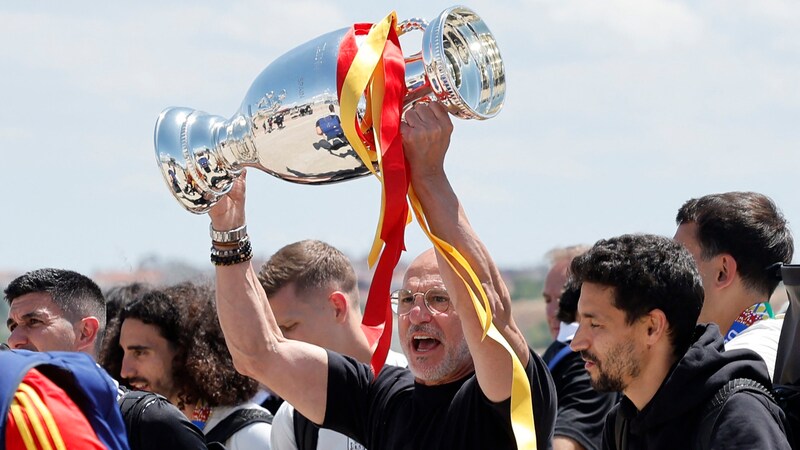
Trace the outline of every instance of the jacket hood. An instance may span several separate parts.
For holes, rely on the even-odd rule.
[[[648,428],[690,413],[699,413],[705,406],[711,397],[724,385],[734,378],[746,378],[754,380],[770,389],[772,385],[766,365],[759,355],[750,350],[739,350],[725,351],[723,339],[716,324],[699,324],[695,329],[696,340],[670,372],[653,398],[639,415],[639,419],[643,421],[642,425]]]

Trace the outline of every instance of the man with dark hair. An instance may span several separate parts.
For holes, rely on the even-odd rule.
[[[528,438],[518,446],[529,448],[535,438],[539,449],[550,448],[556,404],[552,380],[542,360],[530,349],[512,317],[510,295],[491,256],[470,225],[460,203],[442,168],[453,128],[446,109],[441,103],[415,104],[405,115],[401,130],[410,183],[427,216],[428,229],[468,260],[478,283],[487,292],[487,306],[492,312],[493,338],[484,339],[484,329],[467,289],[449,263],[452,257],[431,250],[418,257],[406,270],[402,291],[393,296],[398,318],[399,340],[409,361],[409,369],[386,366],[376,375],[368,365],[329,350],[284,337],[250,262],[251,253],[245,226],[245,177],[237,177],[230,192],[210,210],[219,315],[236,368],[270,387],[312,421],[345,434],[369,448],[460,449],[517,449],[516,437]],[[518,402],[514,413],[535,417],[535,429],[512,422],[512,385],[521,390],[530,389],[532,403]]]
[[[569,267],[573,259],[588,250],[588,246],[578,245],[551,250],[547,255],[551,262],[551,267],[546,276],[542,294],[546,303],[546,311],[552,334],[555,339],[542,356],[552,374],[558,397],[558,409],[555,426],[553,444],[554,450],[595,449],[600,448],[603,426],[606,416],[617,400],[616,393],[599,393],[591,387],[590,379],[579,353],[571,351],[569,345],[578,326],[575,319],[575,309],[578,303],[570,304],[570,299],[578,296],[581,290],[577,284],[568,285]]]
[[[782,321],[764,320],[775,317],[768,301],[780,281],[779,273],[781,263],[791,263],[793,255],[793,238],[785,219],[772,200],[762,194],[751,192],[730,192],[710,195],[688,201],[679,209],[676,219],[678,228],[674,238],[688,249],[697,263],[705,292],[705,302],[698,321],[716,323],[722,332],[728,349],[750,348],[759,353],[765,361],[771,374],[774,369],[778,338]]]
[[[268,448],[272,416],[268,411],[248,401],[257,391],[257,382],[236,372],[216,317],[212,289],[186,282],[163,290],[151,290],[123,307],[118,316],[110,325],[107,339],[101,355],[101,363],[112,376],[134,388],[161,394],[178,407],[206,436],[208,442],[219,442],[230,450],[258,448]],[[229,428],[224,424],[237,422],[237,427]],[[220,434],[224,428],[227,432]]]
[[[106,324],[110,323],[112,319],[116,317],[122,307],[123,307],[138,296],[152,288],[145,283],[137,282],[116,286],[107,290],[104,294],[106,301]]]
[[[11,348],[45,352],[57,351],[82,352],[96,358],[106,326],[105,300],[99,287],[90,278],[72,271],[48,268],[28,272],[12,281],[5,290],[5,297],[10,306],[7,322],[10,333],[8,343]],[[147,410],[137,413],[134,421],[126,413],[126,409],[122,409],[129,439],[133,450],[142,448],[155,449],[204,449],[205,444],[202,434],[172,405],[164,399],[143,399],[149,401]],[[135,446],[132,438],[140,436],[160,437],[144,447]],[[119,390],[117,400],[126,401],[129,394]]]
[[[349,259],[340,251],[327,243],[317,240],[304,240],[287,245],[271,256],[258,273],[258,278],[268,297],[270,306],[284,337],[310,343],[351,357],[363,363],[369,363],[373,352],[361,325],[362,319],[356,273]],[[277,450],[292,450],[309,448],[354,450],[364,447],[346,436],[331,430],[321,429],[297,412],[285,401],[276,414],[271,435],[272,449]],[[386,363],[395,366],[407,366],[406,357],[390,350]]]
[[[10,334],[8,341],[10,348],[37,351],[79,351],[95,356],[101,343],[106,324],[105,301],[101,290],[91,279],[73,271],[47,268],[29,272],[13,280],[5,290],[5,296],[10,306],[7,323]]]
[[[580,351],[594,388],[603,391],[619,391],[624,395],[621,401],[607,416],[602,445],[608,449],[669,448],[732,448],[740,445],[749,448],[788,449],[783,413],[764,388],[772,386],[765,365],[758,355],[748,350],[724,352],[722,337],[716,324],[696,324],[703,305],[703,286],[692,257],[680,244],[664,237],[645,235],[626,235],[597,242],[590,251],[572,261],[571,270],[581,289],[578,307],[579,328],[571,344],[573,350]],[[723,397],[722,401],[710,408],[716,396]]]

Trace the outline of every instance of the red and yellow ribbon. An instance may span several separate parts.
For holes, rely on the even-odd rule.
[[[490,304],[480,282],[468,263],[456,249],[430,232],[421,206],[410,185],[399,130],[405,92],[405,65],[398,38],[396,13],[392,13],[376,24],[355,24],[340,43],[337,82],[342,128],[347,139],[364,164],[380,180],[382,187],[381,213],[368,263],[373,266],[380,255],[370,288],[362,325],[374,350],[371,365],[376,375],[380,372],[391,344],[392,314],[389,296],[393,272],[405,247],[404,242],[405,227],[410,222],[409,199],[422,229],[465,284],[486,335],[500,344],[510,353],[513,364],[513,375],[511,401],[511,418],[518,449],[536,449],[536,440],[530,386],[523,366],[513,350],[493,324]],[[362,94],[366,99],[366,109],[363,118],[359,119],[357,110]],[[356,42],[356,36],[366,36],[360,46]],[[464,278],[461,273],[467,273],[469,280]]]

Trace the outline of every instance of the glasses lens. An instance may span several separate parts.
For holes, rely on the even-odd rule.
[[[404,289],[400,289],[392,293],[391,297],[391,301],[393,310],[396,314],[403,315],[408,313],[412,309],[414,302],[414,298],[412,293],[408,290]]]
[[[447,291],[443,288],[433,288],[426,292],[425,297],[426,302],[429,307],[437,312],[442,313],[446,312],[449,308],[450,304],[450,300]]]

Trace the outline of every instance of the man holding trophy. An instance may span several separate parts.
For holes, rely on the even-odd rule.
[[[450,7],[429,23],[419,18],[398,23],[394,12],[378,22],[331,32],[301,45],[273,61],[252,83],[238,111],[229,119],[184,107],[164,109],[156,124],[155,145],[158,165],[176,200],[189,211],[211,216],[211,260],[216,266],[218,314],[236,369],[268,386],[311,421],[344,434],[370,448],[545,449],[551,446],[556,398],[552,380],[543,361],[531,351],[511,315],[509,293],[492,258],[474,232],[442,168],[453,128],[448,113],[467,120],[492,118],[504,106],[505,70],[494,38],[481,18],[467,7]],[[379,173],[383,191],[380,228],[369,259],[379,257],[362,325],[374,352],[371,366],[314,345],[284,338],[250,261],[252,252],[245,221],[245,167],[261,170],[286,181],[305,184],[326,184]],[[401,254],[409,204],[437,250],[421,254],[408,269],[402,289],[389,297],[391,274]],[[337,104],[344,141],[356,159],[318,151],[315,122]],[[410,368],[382,367],[389,345],[393,309],[399,320],[400,339]],[[399,36],[412,30],[423,30],[422,51],[407,58],[400,49]],[[290,115],[281,133],[270,134],[263,124]],[[316,111],[308,117],[290,114],[297,110]]]
[[[402,286],[412,294],[398,300],[400,338],[411,369],[385,367],[376,378],[369,366],[313,345],[284,338],[271,312],[268,300],[249,261],[251,252],[245,226],[245,176],[237,178],[229,194],[218,201],[210,211],[219,316],[236,369],[266,385],[315,423],[347,434],[371,449],[392,448],[517,448],[510,410],[512,362],[506,349],[491,339],[482,339],[484,333],[463,283],[441,254],[425,253],[410,266]],[[426,212],[431,231],[457,249],[469,262],[489,297],[494,324],[524,366],[532,397],[538,448],[549,448],[556,409],[555,390],[544,362],[531,351],[511,316],[509,294],[494,262],[472,228],[442,168],[453,126],[444,106],[436,102],[416,105],[407,112],[401,130],[412,186]],[[447,297],[428,295],[432,288],[445,289]]]

